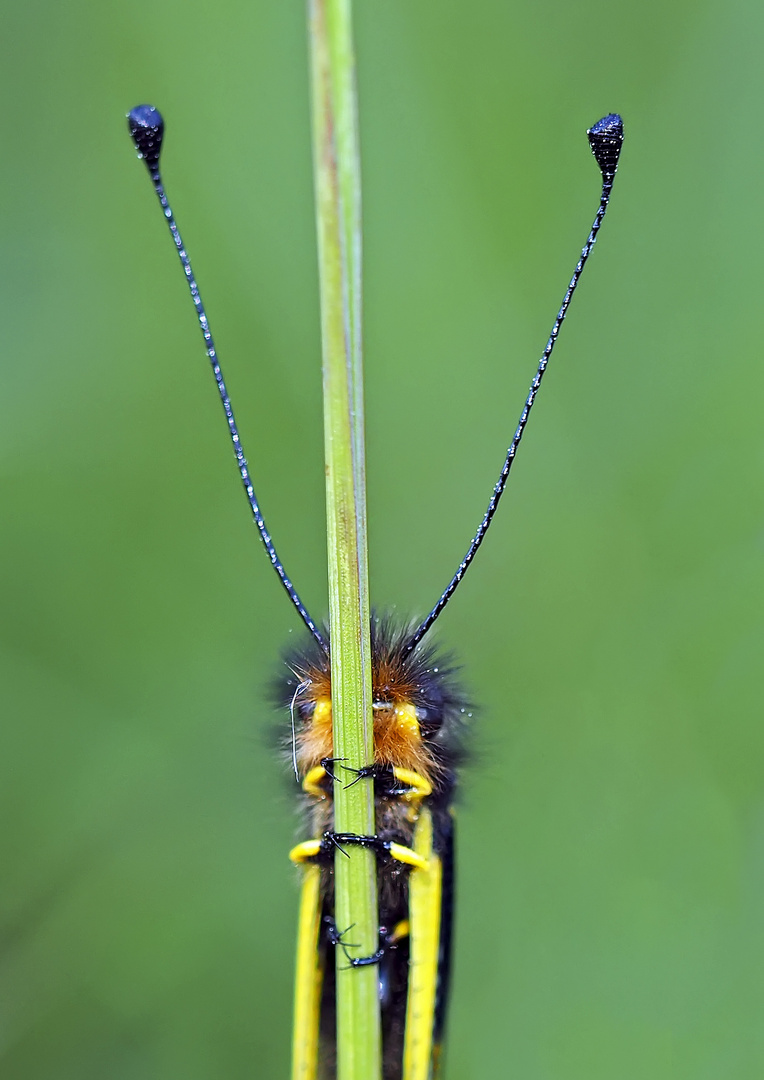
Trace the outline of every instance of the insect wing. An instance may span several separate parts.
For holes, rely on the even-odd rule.
[[[292,1080],[316,1080],[317,1073],[321,1000],[324,976],[325,951],[320,942],[322,911],[321,868],[317,864],[304,866],[298,923],[292,1065]]]
[[[415,831],[414,850],[428,860],[427,869],[413,869],[409,879],[410,955],[403,1057],[403,1080],[430,1080],[437,1075],[437,1063],[440,1056],[440,1035],[443,1024],[450,960],[452,900],[452,831],[449,815],[445,827],[436,825],[431,810],[426,807],[421,810]]]

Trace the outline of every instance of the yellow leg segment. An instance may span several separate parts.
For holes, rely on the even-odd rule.
[[[426,870],[428,865],[427,859],[415,850],[396,843],[391,843],[389,850],[391,857],[405,864],[421,870]]]
[[[317,839],[302,842],[293,847],[289,853],[289,857],[292,862],[299,864],[306,862],[314,858],[320,854],[322,847],[322,840]]]
[[[303,791],[307,794],[323,799],[327,798],[327,793],[321,785],[327,774],[326,769],[320,765],[309,770],[302,782]]]
[[[289,859],[296,864],[308,862],[321,854],[323,847],[323,839],[313,839],[299,843],[289,851]],[[427,861],[416,851],[403,845],[392,842],[387,849],[388,854],[395,860],[419,869],[426,869]],[[346,843],[353,842],[345,840]]]
[[[414,771],[401,768],[393,767],[393,775],[400,784],[412,790],[401,795],[400,798],[405,799],[422,799],[432,794],[432,784],[422,775]]]

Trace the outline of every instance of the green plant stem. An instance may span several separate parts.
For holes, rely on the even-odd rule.
[[[322,332],[332,691],[334,754],[344,765],[359,768],[373,760],[373,722],[371,699],[370,609],[368,587],[361,331],[361,203],[356,91],[350,0],[309,0],[314,169],[316,196]],[[337,1036],[338,1080],[376,1080],[380,1075],[380,1028],[376,966],[349,969],[341,949],[337,949]],[[346,854],[338,852],[335,861],[335,918],[339,931],[352,926],[350,941],[359,946],[358,956],[375,952],[378,932],[376,862],[374,852],[350,844]],[[373,781],[365,780],[350,787],[334,784],[335,831],[368,835],[374,833]]]

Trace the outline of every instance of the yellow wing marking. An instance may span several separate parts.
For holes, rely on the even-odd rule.
[[[437,985],[440,936],[442,877],[442,861],[433,851],[433,830],[431,812],[425,807],[419,816],[414,835],[414,851],[428,863],[426,869],[412,869],[409,879],[410,950],[408,992],[403,1057],[403,1080],[428,1080],[432,1069],[434,1016]]]
[[[307,865],[304,870],[299,910],[295,986],[292,1057],[292,1080],[315,1080],[317,1073],[320,1010],[323,977],[323,954],[319,949],[319,937],[321,917],[320,865]]]

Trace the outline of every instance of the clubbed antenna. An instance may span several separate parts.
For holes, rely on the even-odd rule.
[[[442,612],[464,576],[484,538],[492,520],[503,492],[532,408],[569,305],[595,241],[607,209],[623,141],[623,123],[619,114],[609,114],[595,124],[587,133],[591,150],[602,172],[602,187],[599,206],[590,232],[556,318],[533,380],[515,433],[507,453],[503,467],[494,488],[483,519],[468,549],[457,570],[435,606],[407,642],[406,653],[413,651]]]
[[[267,530],[251,480],[230,400],[226,388],[208,321],[188,255],[185,249],[162,184],[159,164],[164,128],[162,116],[154,106],[138,105],[128,115],[128,128],[140,158],[144,160],[178,253],[189,287],[229,430],[238,468],[254,520],[270,560],[281,582],[307,628],[324,652],[328,652],[328,646],[304,605],[286,573]]]

